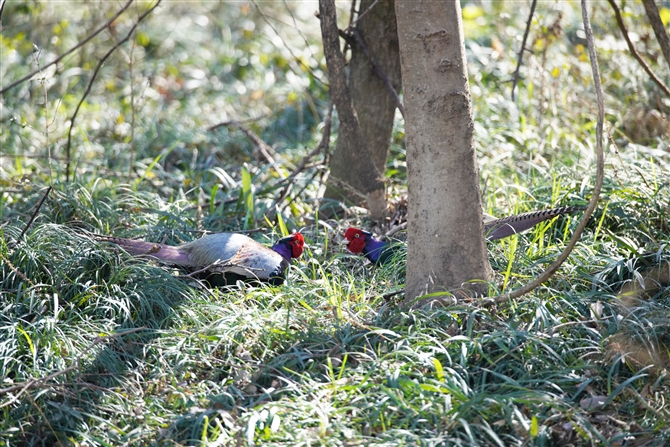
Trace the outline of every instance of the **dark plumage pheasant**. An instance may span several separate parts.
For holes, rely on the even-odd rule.
[[[583,209],[582,207],[566,206],[563,207],[539,211],[535,211],[493,220],[485,221],[484,226],[487,240],[495,240],[528,230],[539,223],[557,216]],[[398,246],[391,245],[386,242],[373,237],[372,233],[354,228],[348,228],[345,233],[345,238],[348,242],[347,247],[352,253],[365,255],[374,264],[383,264],[387,262],[393,257]]]
[[[302,255],[304,247],[304,238],[299,232],[281,239],[269,248],[244,235],[236,233],[217,233],[204,236],[194,241],[177,246],[106,236],[94,236],[98,239],[118,245],[131,254],[148,256],[163,262],[184,267],[197,272],[204,272],[208,275],[218,272],[224,276],[225,284],[234,284],[237,279],[251,279],[276,285],[282,284],[285,278],[285,272],[292,258],[298,258]]]

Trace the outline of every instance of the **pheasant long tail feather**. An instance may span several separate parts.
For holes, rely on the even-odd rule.
[[[485,232],[487,240],[494,240],[499,239],[528,230],[539,223],[557,216],[574,212],[584,208],[575,206],[567,206],[563,207],[526,213],[499,219],[485,223]]]
[[[190,263],[188,254],[181,251],[179,247],[169,246],[163,244],[129,239],[106,236],[100,236],[96,235],[97,240],[113,243],[123,248],[128,252],[135,255],[143,255],[152,257],[165,262],[188,266]]]

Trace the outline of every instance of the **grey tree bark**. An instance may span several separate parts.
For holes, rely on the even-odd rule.
[[[427,293],[452,292],[458,297],[474,292],[485,293],[487,285],[482,282],[467,282],[473,280],[490,281],[493,275],[489,262],[483,231],[483,219],[473,134],[471,99],[469,91],[462,25],[460,2],[456,0],[421,0],[411,1],[397,0],[396,7],[405,111],[409,203],[407,276],[405,302],[410,302]],[[418,301],[424,304],[428,298]]]
[[[348,87],[351,94],[352,103],[358,118],[370,161],[377,168],[377,173],[370,171],[362,172],[368,176],[383,175],[390,145],[396,102],[375,70],[366,51],[355,38],[350,38],[352,55],[349,65]],[[380,0],[373,6],[374,0],[362,0],[359,8],[360,12],[367,11],[356,24],[356,31],[367,47],[367,51],[377,62],[396,91],[400,89],[400,66],[394,4],[394,0]],[[366,155],[343,134],[346,129],[341,128],[333,155],[330,161],[330,180],[324,197],[358,205],[365,199],[373,219],[379,219],[383,216],[386,206],[385,190],[369,191],[362,190],[370,181],[360,178],[361,174],[351,167],[360,164],[361,157]]]

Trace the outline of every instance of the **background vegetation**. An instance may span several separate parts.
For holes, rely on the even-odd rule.
[[[669,259],[668,100],[631,58],[606,3],[596,3],[591,10],[607,101],[607,178],[600,209],[568,263],[550,283],[524,299],[499,308],[482,308],[471,302],[440,309],[404,310],[383,295],[403,287],[403,263],[378,269],[336,247],[342,227],[368,223],[357,208],[346,221],[320,221],[318,211],[329,151],[316,153],[297,174],[290,190],[284,180],[321,141],[328,109],[327,80],[319,40],[315,3],[168,2],[153,10],[92,77],[101,58],[129,32],[150,3],[133,4],[111,27],[52,67],[4,93],[0,113],[0,445],[587,445],[667,445],[670,441],[668,395],[668,290],[662,286],[645,295],[618,296],[622,283]],[[578,4],[542,2],[537,9],[516,101],[510,100],[510,83],[529,5],[493,2],[462,4],[483,192],[488,214],[501,215],[587,200],[592,182],[595,105]],[[276,213],[307,236],[310,249],[292,268],[287,283],[277,288],[206,289],[177,277],[177,272],[130,257],[87,238],[85,231],[176,243],[196,238],[204,231],[263,229],[253,236],[266,243],[276,237]],[[5,6],[0,46],[2,88],[64,53],[108,20],[121,5],[110,3],[8,2]],[[560,250],[573,222],[566,219],[488,246],[498,275],[492,293],[516,287],[536,275]],[[670,81],[640,5],[627,2],[623,11],[639,50],[666,82]],[[401,211],[405,176],[403,122],[399,117],[386,173],[395,208]],[[272,164],[242,129],[229,122],[237,121],[270,145]],[[48,185],[54,187],[26,234],[18,239]],[[69,171],[67,151],[70,122],[83,97],[72,129]],[[350,5],[340,4],[343,25]]]

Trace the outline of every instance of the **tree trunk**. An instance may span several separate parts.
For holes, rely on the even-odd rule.
[[[485,294],[487,285],[481,282],[465,283],[471,280],[491,281],[493,273],[489,263],[483,230],[483,219],[473,134],[473,122],[463,38],[460,2],[452,0],[441,1],[427,0],[405,1],[399,0],[396,5],[405,109],[409,207],[408,220],[408,244],[406,302],[410,302],[424,294],[448,291],[459,297],[467,294],[467,290]]]
[[[670,68],[670,38],[667,33],[659,14],[658,9],[654,0],[642,0],[643,5],[653,30],[656,36],[667,64]]]
[[[348,85],[371,161],[382,175],[385,171],[392,132],[396,101],[376,72],[366,52],[353,37],[350,41],[352,50]],[[356,26],[356,30],[365,43],[369,54],[375,59],[396,91],[400,89],[400,66],[394,4],[394,0],[379,0],[376,5],[361,17]],[[358,147],[352,146],[349,139],[344,137],[341,127],[336,147],[330,162],[330,180],[324,197],[352,204],[359,205],[365,195],[373,219],[381,219],[386,206],[385,189],[374,192],[359,191],[359,195],[349,189],[347,185],[360,190],[360,180],[352,166],[360,162],[361,154]],[[362,0],[360,6],[361,13],[369,9],[375,0]],[[376,173],[368,172],[370,176]]]

